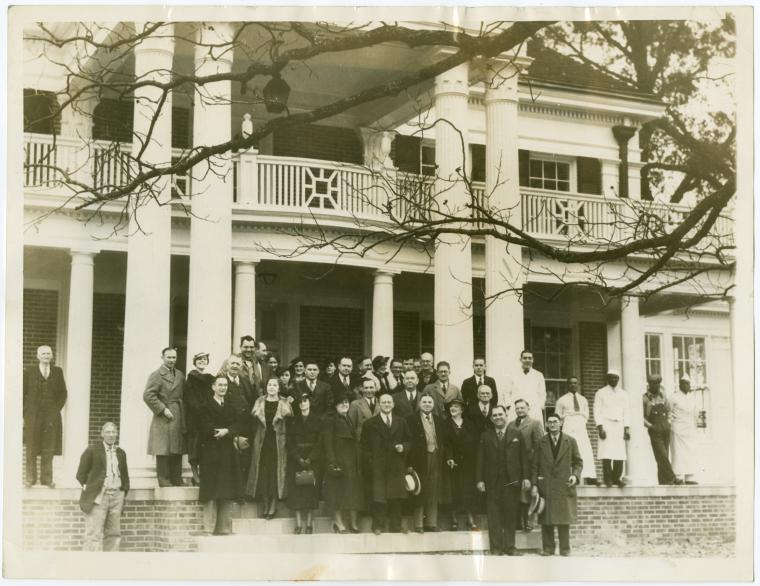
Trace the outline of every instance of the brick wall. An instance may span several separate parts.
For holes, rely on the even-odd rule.
[[[703,538],[714,538],[730,541],[735,540],[735,496],[731,494],[696,494],[685,492],[675,496],[597,496],[596,494],[578,497],[578,521],[571,529],[573,542],[584,543],[624,543],[626,539],[645,538],[653,542],[674,542],[692,537]],[[595,492],[617,489],[590,489]]]
[[[94,298],[93,323],[93,339],[89,428],[89,442],[97,441],[100,436],[100,429],[105,421],[112,421],[119,425],[120,421],[120,406],[123,346],[123,332],[125,296],[118,294],[95,293]]]
[[[334,359],[342,355],[352,356],[361,354],[364,344],[364,310],[360,308],[352,308],[309,306],[300,306],[300,356],[304,359],[315,359],[320,362],[328,358]]]
[[[50,345],[55,353],[55,348],[57,333],[58,309],[58,292],[53,290],[24,289],[23,306],[23,362],[24,366],[36,364],[36,348],[41,345]],[[58,364],[58,357],[54,354],[54,361]]]
[[[602,479],[602,472],[601,461],[596,457],[598,437],[595,423],[593,419],[593,405],[595,392],[605,385],[605,376],[607,368],[607,341],[606,324],[598,322],[579,322],[578,326],[580,342],[580,374],[582,393],[589,403],[591,417],[587,424],[587,428],[596,461],[598,479]]]
[[[414,356],[419,356],[420,352],[420,333],[419,312],[394,311],[394,356],[403,359]]]
[[[163,501],[129,498],[126,503],[122,515],[121,523],[122,535],[121,550],[141,552],[156,551],[193,551],[197,549],[196,536],[202,532],[202,505],[196,500]],[[78,551],[82,549],[84,536],[84,517],[75,498],[52,500],[47,497],[39,500],[29,498],[24,500],[22,526],[25,549]]]

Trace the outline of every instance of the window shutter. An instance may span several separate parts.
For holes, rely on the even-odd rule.
[[[129,100],[125,101],[103,98],[95,108],[93,115],[93,139],[123,142],[132,142],[133,118],[133,101]]]
[[[528,150],[523,150],[521,148],[518,152],[519,162],[519,186],[529,186],[529,165],[530,161],[529,157],[530,155]]]
[[[23,93],[23,106],[24,132],[29,132],[43,134],[58,134],[60,131],[60,114],[53,116],[57,103],[56,95],[51,92],[24,88]]]
[[[192,146],[191,135],[192,128],[191,117],[191,109],[182,107],[172,107],[172,148],[188,149]]]
[[[471,156],[471,181],[485,182],[486,171],[485,168],[485,145],[477,144],[470,144]]]
[[[401,135],[397,135],[394,140],[391,154],[395,165],[400,171],[417,174],[420,173],[420,147],[421,139],[418,137]]]
[[[601,164],[599,160],[595,158],[579,157],[577,159],[577,189],[579,193],[596,194],[598,195],[602,193],[601,184]]]

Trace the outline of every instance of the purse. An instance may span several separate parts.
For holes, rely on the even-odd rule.
[[[313,470],[301,470],[295,472],[295,486],[315,486],[315,475]]]

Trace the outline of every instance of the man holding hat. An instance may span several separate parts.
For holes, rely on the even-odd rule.
[[[560,555],[566,556],[570,555],[569,526],[576,521],[576,490],[583,467],[583,462],[575,439],[561,432],[560,417],[554,413],[547,417],[548,433],[542,437],[537,447],[532,466],[532,494],[534,498],[538,497],[538,506],[540,510],[540,499],[544,498],[544,510],[539,512],[539,520],[542,525],[542,541],[543,547],[541,555],[548,556],[554,555],[556,546],[554,532],[555,525],[559,537]]]
[[[482,433],[479,446],[476,472],[477,490],[485,493],[489,533],[490,550],[493,555],[519,555],[515,548],[515,536],[517,519],[519,515],[521,488],[530,489],[528,458],[524,442],[519,430],[513,426],[507,429],[507,416],[505,407],[499,404],[492,409],[491,415],[493,427]]]
[[[593,410],[599,438],[598,445],[598,458],[602,460],[604,482],[605,486],[610,487],[614,484],[621,488],[626,485],[622,478],[623,464],[626,459],[626,441],[630,439],[629,422],[629,406],[628,395],[623,389],[618,387],[620,376],[616,370],[609,370],[606,377],[607,385],[596,392]]]
[[[693,477],[696,468],[697,410],[697,404],[691,389],[691,380],[687,373],[679,378],[679,390],[672,395],[671,402],[671,415],[672,419],[671,428],[672,440],[671,444],[673,460],[672,467],[677,483],[697,484]]]

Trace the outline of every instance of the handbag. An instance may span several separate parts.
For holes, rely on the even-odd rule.
[[[295,472],[295,486],[315,486],[315,475],[313,470],[301,470]]]

